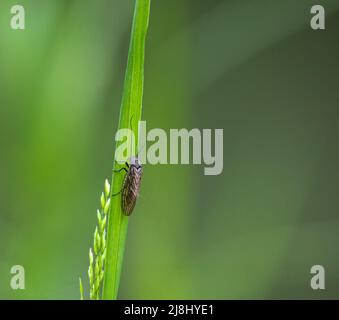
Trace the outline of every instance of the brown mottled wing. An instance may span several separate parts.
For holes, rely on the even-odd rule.
[[[142,173],[142,168],[136,168],[135,166],[131,166],[126,174],[123,185],[121,199],[121,205],[123,213],[128,216],[131,215],[132,212],[135,206],[139,193],[141,181]]]

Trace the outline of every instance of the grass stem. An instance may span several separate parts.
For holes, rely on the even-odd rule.
[[[127,65],[125,76],[122,100],[120,110],[119,124],[118,129],[129,128],[131,119],[133,119],[132,128],[134,131],[135,141],[138,142],[138,122],[141,118],[144,75],[144,61],[145,43],[148,26],[150,7],[150,0],[136,0],[133,19]],[[122,266],[129,217],[123,215],[121,208],[121,200],[120,196],[115,196],[111,198],[111,204],[108,219],[107,242],[107,248],[105,264],[103,294],[102,299],[116,299],[118,294],[118,290]],[[120,173],[113,174],[112,181],[111,195],[120,191],[122,186],[124,175]],[[117,142],[116,147],[118,147],[121,142]]]

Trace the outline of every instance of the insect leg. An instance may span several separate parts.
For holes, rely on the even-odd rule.
[[[120,191],[111,195],[111,197],[112,197],[116,196],[120,194],[122,190],[120,190]]]
[[[113,169],[113,172],[116,173],[121,172],[123,169],[126,173],[128,170],[124,167],[123,167],[119,169]]]
[[[127,172],[129,171],[124,167],[123,167],[119,169],[114,169],[114,167],[112,171],[116,173],[121,172],[123,169],[126,173]],[[128,169],[129,167],[129,166],[127,162],[125,162],[125,164],[127,167]],[[118,164],[119,164],[116,160],[115,162]]]

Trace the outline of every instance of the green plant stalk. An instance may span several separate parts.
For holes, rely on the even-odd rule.
[[[138,122],[141,119],[142,107],[144,72],[144,61],[145,43],[148,26],[150,7],[150,0],[136,0],[135,5],[127,65],[125,76],[122,100],[120,110],[119,124],[118,129],[129,128],[131,119],[133,120],[131,129],[134,131],[135,141],[138,142],[138,130],[137,126]],[[125,243],[129,217],[125,216],[121,209],[121,195],[111,197],[111,204],[108,219],[107,247],[105,268],[104,274],[103,299],[116,299],[118,294],[118,290],[122,266]],[[113,174],[112,181],[111,196],[121,190],[124,178],[124,174],[120,173]],[[118,147],[121,142],[117,142],[116,147]]]

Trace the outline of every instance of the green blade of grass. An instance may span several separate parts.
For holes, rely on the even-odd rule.
[[[132,130],[134,131],[135,141],[138,141],[138,133],[137,126],[138,122],[141,118],[144,74],[144,55],[150,8],[150,0],[136,0],[132,27],[127,66],[125,77],[118,129],[126,128],[130,128],[130,120],[133,119]],[[117,297],[127,231],[129,217],[125,216],[121,209],[121,199],[119,195],[111,198],[111,204],[108,221],[107,246],[106,259],[104,275],[103,299],[116,299]],[[113,174],[111,195],[117,193],[121,190],[124,174]],[[116,147],[120,144],[118,141]]]

